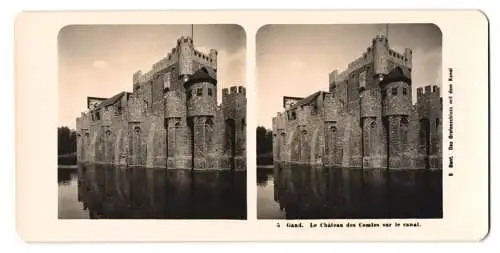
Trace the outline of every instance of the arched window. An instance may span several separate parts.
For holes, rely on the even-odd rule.
[[[406,116],[403,116],[400,122],[400,135],[401,145],[401,149],[403,152],[406,148],[408,136],[408,124],[409,124],[408,120]]]
[[[242,119],[241,122],[241,131],[245,131],[244,130],[246,126],[246,124],[245,119]]]
[[[377,145],[376,136],[376,123],[374,119],[372,119],[372,121],[369,125],[369,129],[367,129],[367,136],[365,137],[367,141],[367,144],[364,152],[365,152],[366,155],[372,155],[373,151],[375,150]]]
[[[436,129],[437,127],[438,129],[440,122],[439,118],[436,118],[436,124],[435,122],[436,125]]]
[[[336,145],[337,141],[337,127],[335,126],[329,126],[328,131],[326,135],[326,142],[327,154],[330,158],[335,160],[330,161],[335,164],[336,163],[337,163],[335,156]]]
[[[211,146],[213,136],[213,132],[214,124],[211,118],[210,118],[205,121],[205,136],[207,145]]]

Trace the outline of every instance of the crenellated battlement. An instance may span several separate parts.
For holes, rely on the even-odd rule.
[[[286,127],[286,120],[283,114],[280,114],[278,115],[272,119],[273,123],[273,130],[278,131],[284,131]]]
[[[350,63],[348,65],[348,72],[350,72],[368,64],[373,61],[373,55],[371,54],[367,51],[366,53],[365,51],[361,57],[359,57]]]
[[[203,65],[210,66],[216,69],[217,67],[217,50],[211,49],[209,54],[208,55],[203,53],[202,52],[195,49],[194,52],[194,60],[197,61]]]
[[[239,94],[246,95],[246,88],[243,86],[232,86],[229,88],[224,88],[222,89],[222,93],[223,97],[226,96],[230,95],[234,95]]]
[[[372,45],[368,47],[362,55],[354,60],[348,64],[346,69],[342,71],[338,69],[332,71],[329,75],[329,84],[337,83],[341,82],[347,79],[352,72],[369,64],[376,63],[381,65],[382,70],[385,66],[387,61],[391,61],[399,65],[402,65],[411,68],[412,64],[412,50],[409,48],[405,48],[405,53],[400,53],[393,49],[390,49],[387,38],[383,35],[377,35],[372,41]]]
[[[89,129],[90,117],[89,113],[82,112],[80,117],[77,117],[76,122],[77,133],[83,130],[87,130]]]
[[[192,37],[188,36],[181,36],[181,37],[177,39],[177,45],[180,46],[182,44],[193,44],[193,40]]]
[[[133,82],[134,84],[139,83],[139,81],[142,76],[142,71],[139,70],[137,71],[133,74]]]
[[[388,46],[388,40],[386,36],[384,35],[378,34],[380,35],[376,35],[372,40],[372,44],[374,44],[378,42],[381,43],[386,43]]]
[[[436,118],[436,114],[441,113],[442,108],[440,91],[440,87],[436,85],[426,85],[425,87],[421,87],[417,88],[417,101],[416,105],[419,118],[424,118],[431,119]]]
[[[390,49],[389,52],[389,59],[395,63],[401,65],[406,66],[411,63],[411,49],[405,49],[405,54],[402,54],[394,50]]]
[[[141,85],[150,82],[156,74],[175,64],[179,64],[179,70],[181,75],[188,74],[192,74],[193,61],[199,62],[200,64],[211,67],[215,69],[217,68],[217,63],[218,51],[214,49],[210,49],[210,53],[206,54],[194,48],[192,38],[188,36],[182,36],[177,41],[177,46],[171,49],[171,50],[165,57],[154,63],[148,72],[144,73],[140,70],[134,73],[133,78],[134,89]]]
[[[433,96],[434,98],[435,96],[440,97],[440,87],[437,85],[426,85],[426,86],[422,88],[422,87],[417,88],[417,101],[421,99],[421,98]]]

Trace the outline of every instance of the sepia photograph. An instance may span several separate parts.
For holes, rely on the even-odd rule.
[[[71,25],[61,28],[58,37],[59,104],[58,150],[58,219],[246,219],[247,212],[246,183],[246,115],[245,56],[246,34],[240,25]]]
[[[443,218],[442,183],[442,36],[439,27],[433,24],[333,24],[329,25],[266,25],[259,30],[256,38],[258,102],[257,153],[257,214],[259,219],[318,219],[339,218],[343,219],[384,218]]]
[[[34,11],[20,13],[15,22],[15,58],[16,227],[19,238],[27,242],[303,242],[334,241],[338,242],[437,241],[482,241],[490,231],[489,200],[488,105],[489,63],[488,18],[479,10],[443,11],[434,10],[250,11],[150,11]]]

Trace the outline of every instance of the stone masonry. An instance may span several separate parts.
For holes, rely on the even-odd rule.
[[[133,74],[133,92],[121,92],[110,98],[87,97],[88,110],[76,119],[77,133],[77,158],[79,163],[87,163],[185,169],[233,169],[242,170],[246,169],[246,91],[244,87],[238,86],[222,89],[222,105],[217,105],[217,50],[211,49],[208,55],[195,49],[192,38],[183,36],[177,40],[177,45],[162,59],[153,65],[151,70],[144,74],[140,71]]]
[[[371,44],[360,57],[348,65],[347,69],[341,73],[336,70],[329,74],[329,91],[319,91],[305,98],[283,97],[284,112],[280,112],[273,119],[273,159],[277,163],[304,164],[356,168],[427,169],[442,169],[441,151],[442,131],[442,100],[439,87],[430,85],[417,89],[417,103],[412,105],[412,50],[408,48],[401,54],[390,48],[388,40],[385,36],[379,35],[374,38]]]

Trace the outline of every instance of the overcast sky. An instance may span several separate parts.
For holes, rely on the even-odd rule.
[[[305,97],[319,90],[328,91],[328,74],[335,69],[344,70],[350,62],[359,57],[371,45],[371,41],[377,34],[385,34],[387,26],[383,24],[371,25],[356,25],[276,25],[266,26],[260,29],[257,35],[257,84],[258,104],[257,124],[268,128],[272,128],[272,118],[277,112],[282,111],[282,96],[289,96]],[[432,84],[441,85],[442,39],[440,29],[431,24],[391,24],[388,31],[390,47],[403,54],[405,46],[413,49],[413,67],[412,80],[414,101],[416,96],[416,87]]]
[[[132,91],[132,77],[134,72],[141,70],[145,73],[151,69],[152,64],[161,59],[176,45],[177,38],[183,35],[191,35],[191,25],[84,25],[64,27],[60,32],[58,40],[59,45],[59,125],[75,128],[75,121],[82,111],[86,110],[86,96],[105,97],[110,97],[122,91]],[[194,43],[196,48],[203,52],[208,52],[210,48],[218,49],[218,87],[219,103],[222,88],[237,85],[245,85],[245,69],[246,39],[244,30],[238,25],[194,25]]]

